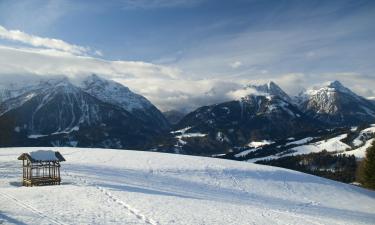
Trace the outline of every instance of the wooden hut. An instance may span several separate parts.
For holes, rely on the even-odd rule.
[[[62,155],[59,152],[50,150],[40,150],[28,153],[24,153],[17,158],[23,161],[23,178],[22,180],[23,186],[46,185],[56,185],[61,183],[60,170],[60,162],[66,161]]]

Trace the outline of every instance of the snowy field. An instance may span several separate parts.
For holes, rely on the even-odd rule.
[[[375,192],[349,185],[289,170],[250,163],[209,158],[147,152],[101,149],[51,148],[61,152],[67,161],[62,163],[62,186],[20,187],[21,171],[21,161],[16,160],[21,153],[41,148],[2,148],[0,152],[0,224],[145,224],[288,224],[357,224],[375,224]]]

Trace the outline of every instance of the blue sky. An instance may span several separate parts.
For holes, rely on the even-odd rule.
[[[37,0],[18,1],[9,0],[0,0],[0,24],[3,34],[0,38],[0,64],[3,68],[0,74],[58,74],[65,73],[72,76],[82,73],[98,73],[121,82],[149,98],[163,109],[179,108],[189,104],[193,107],[225,99],[226,92],[248,83],[259,83],[274,80],[290,94],[296,94],[302,89],[315,84],[336,79],[365,96],[375,96],[375,62],[375,1],[352,1],[280,0],[276,1],[238,0],[225,1],[203,0],[116,0],[109,1]],[[25,35],[21,38],[11,31],[17,31]],[[26,58],[31,60],[30,64],[23,63]],[[51,39],[57,39],[64,43],[56,43]],[[16,60],[20,60],[20,65],[13,65]],[[46,70],[36,66],[39,62]],[[205,99],[198,97],[206,93]],[[84,64],[91,68],[82,68]]]

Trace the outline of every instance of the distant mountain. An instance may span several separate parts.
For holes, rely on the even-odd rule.
[[[345,87],[338,81],[334,81],[322,87],[310,89],[300,94],[297,98],[297,104],[301,110],[309,116],[331,125],[354,125],[373,122],[375,121],[375,105],[368,100],[356,94],[349,89]]]
[[[256,90],[258,92],[267,94],[271,96],[277,96],[285,101],[290,102],[292,101],[288,94],[285,93],[278,85],[271,81],[266,84],[260,85],[248,85],[245,89],[251,88]]]
[[[212,153],[222,153],[233,147],[246,145],[252,141],[269,139],[273,140],[287,137],[290,135],[300,134],[306,132],[310,132],[324,126],[308,117],[294,105],[285,99],[290,99],[275,83],[271,83],[261,86],[249,86],[245,88],[255,88],[258,92],[246,96],[241,99],[208,106],[201,107],[185,116],[175,127],[176,131],[186,129],[183,134],[177,133],[177,137],[181,140],[179,145],[184,151],[197,154]],[[195,140],[200,139],[200,141]]]
[[[7,134],[7,138],[0,136],[0,145],[15,146],[68,146],[121,148],[125,147],[140,148],[146,143],[168,129],[168,123],[162,114],[147,100],[141,96],[133,93],[127,88],[114,82],[110,82],[95,76],[91,76],[80,86],[73,85],[67,78],[43,80],[38,84],[25,87],[15,90],[2,90],[2,102],[0,102],[0,125],[3,135]]]
[[[185,115],[187,115],[188,114],[182,111],[176,110],[171,110],[163,112],[163,114],[168,121],[169,123],[173,125],[178,123]]]
[[[340,127],[348,127],[375,123],[375,106],[371,101],[356,94],[337,81],[305,91],[293,100],[273,81],[263,85],[248,85],[234,94],[234,100],[201,107],[186,115],[178,111],[170,111],[163,114],[150,102],[142,96],[134,93],[126,87],[116,82],[104,79],[96,75],[90,75],[77,85],[66,78],[43,79],[29,84],[0,86],[0,146],[68,146],[148,149],[189,154],[214,155],[237,152],[236,149],[268,143],[274,143],[292,136],[296,137],[313,136],[324,130]],[[173,124],[173,132],[169,132],[171,128],[170,124]]]
[[[96,75],[91,75],[84,80],[81,85],[83,90],[89,94],[97,98],[102,101],[118,106],[129,112],[134,116],[143,121],[162,130],[167,130],[169,127],[169,123],[160,111],[148,100],[146,98],[131,91],[126,87],[116,82],[109,80],[103,79]]]
[[[374,104],[375,106],[375,97],[370,97],[366,99],[368,100]]]

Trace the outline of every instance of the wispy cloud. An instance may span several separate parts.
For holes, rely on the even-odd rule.
[[[155,77],[167,77],[172,79],[176,77],[180,71],[176,68],[157,65],[139,61],[110,61],[88,56],[79,56],[68,54],[64,54],[64,52],[49,50],[31,49],[0,46],[0,58],[7,60],[0,60],[0,74],[25,74],[48,75],[64,75],[73,77],[95,73],[103,75],[109,78],[124,77],[140,78]]]
[[[227,94],[230,98],[235,99],[237,100],[242,98],[248,95],[261,95],[261,93],[260,93],[254,89],[250,88],[242,88],[244,89],[240,89],[228,92]]]
[[[85,55],[90,52],[90,48],[86,47],[78,46],[79,45],[70,44],[62,40],[50,38],[46,38],[28,34],[24,32],[17,30],[9,30],[4,27],[0,25],[0,38],[13,41],[20,42],[24,44],[36,47],[42,47],[61,51],[75,55]]]

